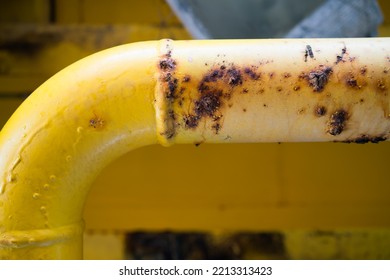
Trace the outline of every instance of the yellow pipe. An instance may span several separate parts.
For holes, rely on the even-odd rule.
[[[229,142],[339,141],[363,143],[388,140],[390,132],[390,99],[389,95],[390,39],[344,39],[181,41],[166,40],[126,45],[110,49],[88,57],[68,67],[50,79],[34,92],[13,115],[0,133],[0,259],[82,259],[83,207],[89,187],[96,176],[107,164],[121,155],[141,146],[160,143],[166,146],[176,143]]]

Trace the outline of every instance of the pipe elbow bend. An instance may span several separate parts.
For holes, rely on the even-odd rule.
[[[16,111],[0,133],[0,259],[78,259],[82,257],[83,207],[89,187],[96,176],[107,164],[121,155],[137,147],[157,143],[155,96],[158,84],[158,59],[170,41],[165,40],[153,42],[138,43],[121,46],[97,53],[71,65],[54,76],[37,89]]]

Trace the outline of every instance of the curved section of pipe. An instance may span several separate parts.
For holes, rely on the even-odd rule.
[[[125,153],[141,146],[160,143],[166,146],[176,143],[229,142],[339,141],[363,143],[388,140],[390,131],[390,99],[389,95],[390,39],[337,39],[311,40],[191,41],[184,42],[167,40],[126,45],[104,51],[77,62],[54,76],[33,93],[14,114],[0,133],[0,259],[82,259],[83,206],[90,185],[99,172],[110,162]]]

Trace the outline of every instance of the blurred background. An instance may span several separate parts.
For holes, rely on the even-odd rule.
[[[390,189],[389,176],[390,142],[378,144],[298,143],[203,145],[179,145],[168,148],[153,146],[141,148],[119,159],[104,170],[92,187],[85,210],[86,229],[84,251],[86,259],[390,259]],[[0,0],[0,128],[21,102],[42,83],[58,71],[75,61],[100,50],[121,44],[165,38],[175,39],[218,38],[319,37],[390,36],[390,1],[304,0],[285,1],[255,0],[236,1],[126,0]]]

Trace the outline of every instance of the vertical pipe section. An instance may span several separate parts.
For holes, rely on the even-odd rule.
[[[161,41],[125,45],[96,54],[72,65],[54,76],[33,93],[11,118],[0,133],[0,259],[73,259],[82,257],[82,211],[90,184],[104,166],[124,153],[141,146],[160,143],[166,146],[176,143],[202,143],[312,141],[337,141],[363,143],[388,140],[390,131],[390,99],[389,95],[390,39],[321,39],[290,40]]]

